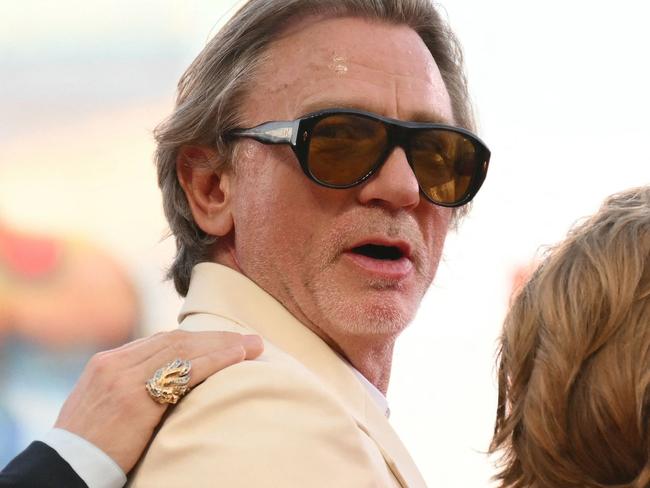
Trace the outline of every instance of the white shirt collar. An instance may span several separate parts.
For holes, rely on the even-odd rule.
[[[384,394],[361,373],[355,367],[348,363],[349,366],[352,371],[366,389],[380,410],[385,414],[387,419],[390,415],[390,410],[387,399]]]

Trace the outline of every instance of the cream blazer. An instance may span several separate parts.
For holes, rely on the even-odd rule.
[[[179,317],[182,330],[217,330],[259,334],[264,338],[265,352],[258,359],[237,364],[213,375],[187,395],[168,415],[140,463],[129,477],[130,486],[158,488],[171,487],[334,487],[424,487],[425,483],[408,453],[369,393],[345,362],[316,335],[294,318],[281,304],[246,277],[229,268],[212,263],[202,263],[195,267],[187,297]]]

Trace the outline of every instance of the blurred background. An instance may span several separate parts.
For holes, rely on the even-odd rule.
[[[153,331],[173,328],[180,301],[163,275],[173,253],[155,180],[152,129],[172,110],[176,80],[237,3],[232,0],[113,0],[73,1],[23,0],[19,2],[0,1],[0,466],[51,426],[62,403],[91,354]],[[447,0],[442,7],[464,46],[471,92],[476,105],[481,136],[493,152],[488,178],[464,224],[448,240],[443,263],[415,321],[398,343],[390,391],[391,419],[431,486],[460,487],[488,486],[494,462],[485,456],[492,430],[496,399],[494,375],[495,344],[513,284],[545,247],[561,239],[574,221],[595,211],[603,197],[628,187],[650,183],[650,103],[647,53],[650,37],[646,24],[650,10],[643,1],[623,0],[618,2],[550,0],[546,2]]]

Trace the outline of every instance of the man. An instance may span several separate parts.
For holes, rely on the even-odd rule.
[[[265,340],[264,353],[259,359],[237,364],[208,379],[183,400],[165,421],[130,480],[133,486],[424,486],[424,481],[387,420],[386,395],[395,340],[411,320],[436,271],[447,231],[459,217],[456,208],[470,201],[484,180],[490,153],[480,140],[464,129],[473,128],[458,51],[453,35],[427,0],[249,0],[203,50],[180,81],[178,103],[172,116],[157,130],[157,163],[166,212],[179,249],[170,273],[180,293],[188,296],[179,317],[184,330],[216,330],[261,334]]]

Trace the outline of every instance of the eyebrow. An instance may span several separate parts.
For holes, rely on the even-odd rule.
[[[361,101],[349,100],[319,100],[300,107],[300,112],[299,117],[322,110],[336,108],[359,110],[367,111],[384,116],[383,110],[378,106]],[[418,110],[410,113],[407,119],[399,119],[404,121],[435,123],[442,124],[453,125],[453,121],[437,113],[423,110]]]

